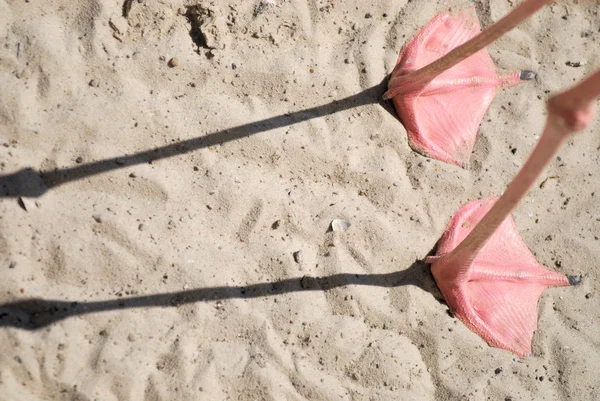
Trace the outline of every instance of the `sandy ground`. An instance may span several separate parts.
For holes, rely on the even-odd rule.
[[[224,0],[209,2],[208,44],[200,38],[186,0],[132,2],[126,19],[122,0],[0,0],[0,211],[0,399],[4,400],[509,400],[600,400],[600,292],[599,123],[567,143],[543,175],[558,177],[534,188],[513,215],[521,234],[540,262],[558,272],[584,275],[581,287],[549,289],[539,303],[539,327],[533,345],[536,356],[524,360],[488,345],[448,313],[423,258],[433,249],[455,209],[471,199],[500,194],[531,151],[544,124],[546,99],[599,66],[600,17],[595,2],[560,1],[489,47],[500,72],[529,69],[538,73],[536,80],[500,92],[484,119],[468,171],[425,158],[408,148],[406,133],[390,105],[379,100],[402,45],[438,12],[471,7],[471,1],[357,1],[277,0],[270,4]],[[505,15],[518,1],[475,1],[483,27]],[[345,232],[327,232],[332,218],[348,219],[353,225]],[[578,69],[565,63],[586,62]]]

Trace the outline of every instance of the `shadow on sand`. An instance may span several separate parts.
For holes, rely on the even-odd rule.
[[[0,328],[7,327],[29,330],[36,330],[53,324],[66,318],[99,312],[139,308],[162,307],[175,307],[186,304],[231,299],[246,299],[281,295],[285,293],[325,291],[352,285],[369,286],[391,288],[412,285],[431,293],[438,300],[442,299],[430,272],[429,265],[422,261],[416,261],[407,270],[382,274],[354,274],[342,273],[324,277],[312,277],[308,276],[292,278],[274,282],[266,282],[242,286],[211,287],[168,293],[141,296],[118,298],[102,301],[80,302],[35,298],[0,304]]]
[[[192,152],[200,149],[225,143],[263,132],[295,124],[361,106],[372,104],[379,104],[397,119],[392,105],[388,102],[383,100],[382,96],[387,86],[388,76],[382,82],[357,94],[323,105],[281,115],[223,130],[200,137],[129,155],[125,155],[66,168],[38,172],[31,168],[25,168],[14,173],[0,176],[0,198],[15,197],[39,197],[51,189],[70,182],[110,171],[159,160]]]
[[[325,291],[352,285],[372,286],[388,288],[412,285],[431,293],[438,299],[442,299],[427,265],[422,261],[416,261],[406,270],[384,274],[352,274],[342,273],[324,277],[297,277],[274,282],[265,282],[246,286],[212,287],[168,293],[123,298],[101,301],[84,302],[35,298],[0,304],[0,327],[11,327],[28,330],[36,330],[70,317],[99,312],[136,308],[169,307],[199,302],[205,302],[237,298],[244,299],[279,295],[283,293]],[[379,104],[397,119],[392,106],[381,98],[387,87],[388,76],[381,83],[357,94],[328,104],[278,116],[220,131],[204,136],[141,152],[51,171],[37,172],[30,168],[23,169],[12,174],[0,175],[0,198],[17,197],[39,197],[51,189],[67,183],[106,172],[188,153],[211,146],[225,143],[267,131],[325,116],[364,105]]]

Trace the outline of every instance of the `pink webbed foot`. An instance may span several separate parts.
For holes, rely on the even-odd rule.
[[[410,145],[414,150],[426,156],[466,168],[473,149],[478,129],[484,115],[494,98],[498,88],[516,85],[526,79],[532,79],[535,75],[528,71],[501,76],[496,73],[494,63],[485,48],[438,75],[424,80],[411,80],[410,74],[433,62],[477,35],[481,31],[478,19],[464,12],[457,15],[446,13],[439,14],[409,42],[401,52],[384,97],[393,99],[394,106],[407,131]]]
[[[546,269],[538,263],[521,238],[511,216],[507,217],[497,230],[472,260],[457,253],[451,253],[463,240],[493,205],[497,199],[492,197],[467,203],[460,208],[451,220],[438,245],[437,256],[428,259],[436,282],[451,310],[466,325],[485,340],[489,345],[504,349],[523,357],[530,355],[532,339],[537,326],[537,306],[539,298],[546,288],[554,286],[565,286],[578,283],[579,277],[568,277]]]

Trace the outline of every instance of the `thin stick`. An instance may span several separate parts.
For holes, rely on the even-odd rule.
[[[500,20],[484,31],[462,45],[454,49],[444,56],[428,65],[418,70],[406,75],[401,75],[395,76],[393,71],[388,87],[391,88],[384,95],[384,99],[390,99],[397,95],[401,89],[401,85],[409,83],[413,84],[418,82],[424,84],[434,79],[435,77],[469,57],[493,42],[508,32],[521,23],[545,5],[554,0],[526,0]]]

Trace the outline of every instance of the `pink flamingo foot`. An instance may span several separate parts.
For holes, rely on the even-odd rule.
[[[600,69],[576,85],[549,100],[547,121],[541,138],[525,164],[500,198],[489,198],[471,202],[461,207],[451,220],[439,243],[437,256],[427,258],[436,282],[448,304],[456,316],[491,345],[508,350],[524,358],[531,353],[531,343],[537,324],[537,302],[547,287],[579,284],[579,277],[561,275],[546,269],[537,262],[521,238],[510,214],[532,186],[567,138],[589,127],[594,117],[595,101],[600,95]],[[418,113],[417,101],[427,101],[433,110],[444,110],[438,99],[441,94],[455,98],[454,90],[449,90],[439,81],[439,93],[432,92],[423,97],[423,88],[467,61],[480,60],[471,67],[490,71],[489,54],[480,52],[488,45],[553,0],[525,0],[511,12],[487,30],[424,67],[405,75],[404,65],[418,64],[420,45],[416,46],[414,55],[408,48],[401,55],[401,60],[392,77],[387,97],[393,99],[410,135],[423,136],[421,123],[438,122],[431,126],[438,131],[451,126],[464,139],[442,144],[446,153],[437,154],[458,162],[466,160],[466,149],[470,149],[469,135],[475,136],[477,125],[491,99],[486,99],[485,108],[479,109],[472,104],[459,106],[478,114],[476,119],[458,110],[459,118],[428,119],[427,115]],[[476,92],[485,87],[492,99],[496,86],[485,84],[500,79],[506,85],[517,83],[517,75],[483,80],[481,86],[472,87],[474,74],[456,77],[447,76],[468,99],[467,87]],[[411,43],[426,43],[431,34],[443,28],[449,38],[440,40],[441,44],[454,41],[458,43],[465,39],[452,39],[453,33],[443,26],[451,17],[443,14],[432,21]],[[470,134],[462,132],[457,124],[471,121]],[[458,32],[466,37],[472,34],[472,26],[464,25]],[[432,134],[433,144],[444,140]],[[527,78],[531,74],[524,72],[520,78]],[[449,51],[441,46],[440,55]],[[399,105],[405,107],[404,115]]]
[[[492,60],[485,47],[469,57],[438,75],[432,74],[428,79],[412,80],[411,74],[432,63],[479,34],[481,29],[477,18],[466,13],[455,15],[445,13],[439,14],[410,41],[401,52],[389,83],[385,98],[392,98],[396,110],[407,131],[410,145],[414,150],[426,156],[466,168],[475,143],[478,128],[498,89],[517,85],[525,79],[531,79],[536,75],[529,71],[501,76],[497,74]]]
[[[436,282],[451,310],[463,323],[480,336],[490,345],[510,351],[522,357],[530,355],[533,336],[537,326],[537,306],[539,298],[545,289],[556,286],[565,286],[578,283],[578,277],[568,277],[546,269],[538,263],[521,238],[512,217],[508,216],[472,260],[460,254],[451,254],[458,244],[462,242],[487,212],[491,209],[497,198],[492,197],[470,202],[462,206],[453,217],[438,245],[437,256],[428,259]]]

